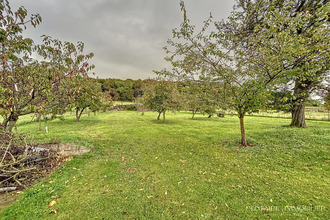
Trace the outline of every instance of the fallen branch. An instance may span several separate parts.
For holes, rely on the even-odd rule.
[[[46,175],[48,173],[55,167],[56,167],[65,161],[57,156],[59,156],[56,151],[48,148],[39,147],[31,145],[28,145],[24,137],[12,135],[5,133],[0,133],[0,193],[25,188],[35,181]]]
[[[0,167],[2,165],[6,156],[11,145],[12,139],[11,139],[9,143],[10,144],[8,144],[2,159],[0,163]]]
[[[9,192],[14,191],[18,189],[18,187],[3,187],[5,188],[0,188],[0,193],[7,192]]]
[[[10,170],[1,170],[0,168],[0,171],[4,173],[5,174],[18,174],[23,172],[30,171],[35,169],[37,168],[34,167],[26,169],[22,169],[18,170],[20,169]]]

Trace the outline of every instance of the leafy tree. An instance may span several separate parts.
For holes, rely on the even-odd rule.
[[[117,92],[117,90],[113,88],[109,88],[109,90],[107,91],[111,97],[113,101],[118,101],[120,98],[120,94],[121,93]]]
[[[72,104],[75,109],[76,113],[76,122],[79,122],[81,116],[83,112],[86,108],[90,108],[93,112],[98,111],[102,106],[102,100],[101,85],[90,78],[77,77],[76,79],[76,83],[73,83],[73,88],[76,88],[76,91],[73,92],[73,104]]]
[[[240,10],[235,11],[234,18],[247,24],[241,29],[234,34],[246,40],[248,35],[255,35],[256,41],[246,42],[248,48],[255,53],[262,62],[270,68],[282,69],[279,79],[279,83],[286,83],[293,82],[292,107],[292,117],[291,126],[306,127],[305,118],[305,103],[313,90],[319,87],[329,68],[330,41],[329,38],[329,24],[330,4],[328,0],[279,0],[275,1],[267,0],[240,0],[238,6]],[[221,29],[222,23],[218,23]]]
[[[142,115],[144,115],[145,107],[143,103],[145,103],[144,97],[142,96],[140,96],[136,98],[135,101],[135,107],[138,112],[142,112]]]
[[[8,83],[8,72],[11,71],[11,66],[15,66],[19,59],[17,55],[19,53],[23,54],[23,58],[27,57],[30,51],[33,43],[31,39],[24,39],[20,34],[22,31],[24,26],[29,23],[33,26],[38,25],[41,21],[41,17],[37,14],[31,16],[31,19],[27,19],[27,12],[24,7],[20,7],[14,15],[11,9],[8,1],[1,1],[0,4],[1,17],[0,20],[0,33],[1,65],[0,69],[1,73],[0,78],[0,107],[1,115],[5,118],[3,125],[7,131],[12,129],[7,126],[10,121],[17,120],[18,116],[10,113],[14,110],[13,106],[12,101],[16,101],[6,98],[12,96],[13,90],[18,90],[17,84]],[[15,123],[10,123],[11,128]],[[20,62],[24,61],[21,57]],[[7,88],[10,86],[12,88]]]
[[[289,80],[296,80],[304,85],[311,79],[311,87],[318,81],[328,68],[329,64],[329,32],[325,23],[329,5],[322,4],[314,10],[316,14],[316,19],[311,20],[311,15],[305,11],[296,10],[292,17],[288,16],[294,7],[300,7],[294,1],[275,1],[259,0],[253,1],[243,0],[238,3],[239,9],[233,12],[227,21],[213,22],[211,17],[205,21],[200,33],[195,31],[195,26],[191,25],[186,13],[183,1],[179,2],[185,18],[179,29],[173,29],[173,38],[168,41],[170,47],[164,47],[169,56],[165,59],[172,63],[173,71],[169,75],[165,69],[158,74],[177,76],[187,79],[198,79],[206,82],[210,81],[217,82],[224,87],[221,93],[228,106],[235,109],[240,120],[241,134],[241,142],[243,146],[247,146],[244,124],[244,116],[248,113],[257,111],[266,103],[269,91],[274,89],[275,85]],[[295,84],[295,91],[301,95],[293,110],[294,121],[301,121],[300,118],[296,120],[296,115],[301,116],[300,100],[305,100],[302,96],[308,91]],[[215,24],[212,30],[211,24]],[[293,122],[291,126],[297,126]],[[300,34],[302,30],[305,34]]]
[[[260,67],[253,62],[256,58],[250,55],[246,49],[244,43],[228,30],[235,31],[245,25],[232,18],[230,23],[226,24],[228,29],[226,31],[218,29],[212,31],[208,29],[212,21],[212,16],[204,22],[204,26],[200,32],[195,33],[195,26],[191,25],[186,13],[184,4],[181,0],[181,8],[184,14],[184,20],[179,30],[173,29],[173,39],[167,40],[170,46],[164,48],[169,56],[165,58],[172,63],[173,69],[170,73],[165,69],[157,73],[164,76],[183,78],[187,80],[198,80],[209,84],[213,90],[216,90],[220,95],[219,103],[226,103],[227,107],[232,108],[236,110],[240,121],[241,139],[241,145],[247,146],[245,131],[244,118],[247,113],[258,111],[266,101],[268,92],[266,86],[271,83],[273,78],[275,78],[278,71],[269,71],[263,66]]]
[[[59,105],[62,103],[58,100],[64,99],[70,90],[67,90],[69,81],[77,75],[86,75],[89,70],[93,68],[87,62],[93,55],[92,53],[85,55],[83,53],[84,44],[80,42],[76,45],[68,42],[62,42],[43,35],[43,44],[37,45],[30,39],[22,37],[22,33],[28,23],[34,26],[38,25],[41,21],[40,15],[32,15],[30,20],[27,16],[27,11],[24,7],[20,7],[15,13],[10,8],[9,2],[6,0],[0,2],[0,10],[2,15],[0,18],[0,69],[1,73],[0,78],[0,112],[4,119],[3,125],[6,131],[11,131],[16,122],[20,116],[35,112],[43,112],[48,108],[53,108],[57,100]],[[39,59],[35,59],[36,56],[43,57]]]
[[[283,87],[282,89],[274,91],[271,91],[271,94],[268,101],[267,108],[279,111],[287,112],[288,113],[292,113],[294,109],[295,108],[294,103],[295,98],[293,94],[287,87]],[[307,106],[320,106],[321,104],[322,103],[318,100],[314,100],[310,98],[309,99],[305,101],[304,105]]]
[[[322,98],[320,99],[323,100],[323,106],[328,112],[328,120],[330,120],[330,72],[328,72],[327,76],[324,81],[323,84],[323,88],[319,89],[317,95]]]
[[[183,100],[182,105],[184,109],[192,112],[192,119],[194,119],[195,114],[198,112],[202,113],[206,113],[210,116],[214,114],[216,111],[217,107],[219,107],[218,95],[219,95],[218,91],[214,86],[212,91],[209,91],[213,88],[210,84],[210,83],[191,81],[187,81],[183,86],[181,90]]]
[[[102,85],[102,91],[109,91],[112,97],[112,100],[115,101],[119,100],[122,101],[134,101],[134,99],[140,96],[142,96],[142,84],[143,84],[142,80],[136,80],[128,79],[124,80],[118,79],[100,79],[99,81]]]
[[[270,109],[280,111],[288,112],[292,112],[294,107],[293,104],[293,100],[294,98],[292,92],[288,89],[287,85],[283,85],[283,86],[271,92],[269,99],[267,103],[267,108]]]
[[[165,117],[166,111],[171,110],[178,110],[180,105],[179,99],[180,100],[178,91],[175,83],[168,81],[157,81],[150,85],[149,86],[144,88],[143,103],[145,107],[151,110],[158,112],[158,115],[157,120],[161,120],[160,119],[161,114],[163,114],[163,122],[165,122]]]
[[[143,81],[139,79],[140,80],[135,80],[133,81],[133,85],[132,89],[134,90],[133,95],[135,98],[140,97],[143,95],[143,89],[142,91]]]
[[[111,108],[112,104],[112,97],[109,92],[102,92],[101,95],[101,108],[103,112],[104,112],[109,109]]]
[[[134,101],[135,97],[134,96],[134,90],[131,88],[125,87],[122,87],[118,88],[118,89],[120,96],[119,100],[122,101]]]

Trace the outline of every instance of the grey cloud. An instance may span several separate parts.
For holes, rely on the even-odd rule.
[[[83,41],[86,47],[86,52],[94,52],[95,56],[92,61],[96,66],[95,72],[97,77],[106,78],[134,78],[132,79],[155,77],[152,70],[159,70],[169,65],[164,60],[165,53],[162,48],[166,45],[167,39],[171,37],[173,28],[179,27],[182,17],[179,5],[179,0],[72,0],[36,0],[30,1],[18,0],[14,0],[10,3],[16,7],[20,5],[24,5],[30,13],[39,13],[43,18],[43,23],[35,29],[30,28],[26,31],[26,35],[34,39],[38,39],[43,34],[49,35],[61,40],[74,42]],[[218,21],[227,17],[233,7],[234,1],[230,0],[186,0],[185,2],[189,17],[193,24],[199,25],[207,18],[210,11]]]

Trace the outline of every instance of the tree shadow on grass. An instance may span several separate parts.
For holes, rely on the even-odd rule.
[[[82,117],[79,122],[78,121],[77,123],[75,118],[71,118],[59,119],[57,118],[53,120],[42,120],[41,123],[42,127],[45,127],[45,125],[60,126],[69,126],[74,125],[78,127],[79,126],[84,126],[88,125],[89,126],[93,125],[98,124],[101,120],[94,117]],[[28,126],[33,124],[34,125],[38,125],[39,122],[34,120],[32,120],[30,121],[19,122],[18,120],[17,127],[22,126]]]
[[[182,124],[181,120],[170,119],[166,119],[165,122],[162,120],[153,119],[149,121],[151,123],[157,125],[162,125],[166,126],[173,125],[178,125]]]

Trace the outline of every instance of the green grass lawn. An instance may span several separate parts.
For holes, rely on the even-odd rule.
[[[307,121],[308,129],[289,128],[290,119],[246,116],[247,139],[254,147],[240,148],[238,143],[240,139],[238,118],[228,116],[222,118],[199,115],[192,121],[190,113],[168,113],[166,124],[156,120],[157,113],[146,112],[144,116],[137,112],[120,111],[102,113],[88,117],[83,115],[80,122],[76,124],[74,116],[69,116],[63,122],[57,119],[47,123],[49,134],[38,130],[38,123],[23,119],[18,125],[18,132],[30,135],[37,142],[59,141],[66,143],[82,145],[93,149],[89,153],[74,158],[49,177],[24,192],[14,204],[0,213],[0,219],[222,219],[327,219],[330,215],[329,159],[330,125],[328,121]],[[57,198],[57,203],[50,209],[47,204]],[[54,208],[58,210],[58,214],[50,213]]]

